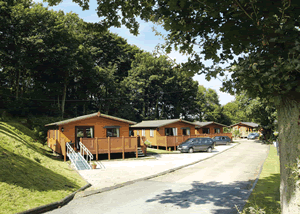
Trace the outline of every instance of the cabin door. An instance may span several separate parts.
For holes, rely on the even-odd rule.
[[[79,144],[80,140],[80,138],[94,138],[94,126],[76,126],[75,129],[75,146],[78,151],[80,148]]]

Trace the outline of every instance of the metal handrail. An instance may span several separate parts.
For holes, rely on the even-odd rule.
[[[80,142],[79,141],[80,149],[80,156],[81,154],[83,158],[84,156],[84,152],[86,152],[86,160],[88,163],[88,158],[90,158],[89,162],[91,165],[91,160],[93,159],[93,155],[85,146],[85,145]]]
[[[73,164],[76,169],[77,170],[78,170],[76,165],[76,161],[75,160],[78,160],[78,157],[76,153],[70,145],[68,141],[66,144],[67,150],[67,152],[66,153],[70,160],[72,164]],[[75,157],[77,158],[74,160],[72,157],[71,159],[70,152],[74,158]]]

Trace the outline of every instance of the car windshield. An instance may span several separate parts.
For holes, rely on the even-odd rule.
[[[184,144],[194,142],[194,138],[190,138],[188,139],[181,144]]]

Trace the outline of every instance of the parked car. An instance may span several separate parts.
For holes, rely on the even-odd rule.
[[[259,133],[250,133],[247,137],[248,141],[250,139],[255,139],[259,137]]]
[[[212,138],[215,143],[215,145],[228,145],[232,142],[231,138],[230,138],[227,136],[216,136]]]
[[[214,150],[215,145],[214,141],[210,138],[189,138],[184,142],[177,146],[178,149],[181,153],[186,152],[192,153],[198,151],[204,151],[211,152],[213,148]]]

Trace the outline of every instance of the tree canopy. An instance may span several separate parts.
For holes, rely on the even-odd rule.
[[[300,213],[299,205],[300,191],[297,179],[293,175],[295,166],[300,153],[298,142],[300,130],[299,121],[300,97],[300,63],[299,58],[300,44],[299,40],[300,2],[292,0],[271,1],[265,0],[260,1],[254,0],[226,0],[222,1],[214,0],[189,1],[177,0],[151,0],[139,1],[133,0],[119,1],[99,0],[97,11],[99,17],[106,17],[98,23],[105,28],[112,26],[120,27],[122,24],[129,28],[133,34],[138,34],[138,17],[146,21],[152,21],[162,25],[167,32],[166,41],[166,48],[169,52],[172,47],[184,53],[189,53],[191,57],[185,65],[189,70],[207,74],[207,79],[218,74],[223,75],[226,70],[231,72],[231,78],[223,82],[223,89],[228,92],[239,94],[244,91],[253,98],[258,97],[276,105],[278,116],[281,170],[281,203],[282,213]],[[88,0],[75,0],[84,9],[88,9]],[[210,67],[205,67],[203,60],[210,59],[214,64]],[[47,0],[53,5],[63,0]],[[230,65],[224,69],[220,65],[229,61]]]

